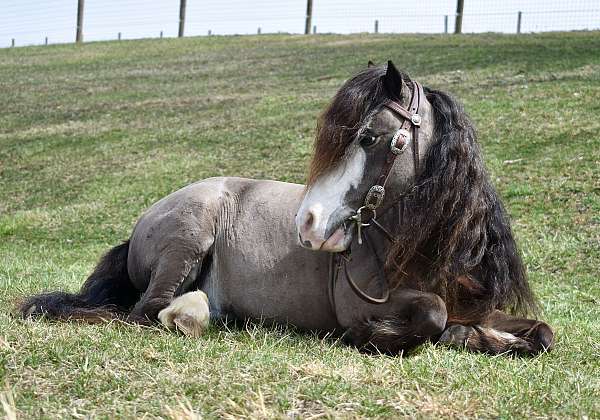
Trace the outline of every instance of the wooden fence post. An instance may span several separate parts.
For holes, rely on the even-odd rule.
[[[310,34],[310,30],[312,21],[312,0],[307,0],[306,18],[305,25],[305,34]]]
[[[12,48],[16,47],[15,46],[15,38],[12,38],[11,45]]]
[[[520,11],[518,12],[517,27],[517,34],[520,34],[521,32],[522,15],[522,11]]]
[[[76,37],[76,42],[80,44],[83,40],[83,27],[84,5],[84,0],[78,0],[77,16]]]
[[[179,37],[183,37],[184,35],[185,20],[186,8],[186,0],[180,0],[179,22],[178,38]]]
[[[455,28],[454,33],[459,35],[462,31],[463,9],[464,11],[464,0],[457,0],[456,16],[455,21]]]
[[[377,20],[375,20],[374,27],[374,33],[377,34],[378,34],[379,30],[379,21]]]
[[[448,32],[448,15],[445,15],[444,18],[444,33],[447,34]]]
[[[47,47],[48,43],[48,37],[45,37],[45,44]]]

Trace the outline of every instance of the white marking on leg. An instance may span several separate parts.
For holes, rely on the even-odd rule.
[[[179,296],[172,301],[168,307],[159,312],[158,318],[162,324],[168,328],[175,328],[187,335],[194,337],[199,337],[205,331],[209,324],[210,315],[208,299],[205,293],[201,291],[194,291]]]

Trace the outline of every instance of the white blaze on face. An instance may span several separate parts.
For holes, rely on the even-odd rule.
[[[343,200],[347,192],[352,188],[357,188],[362,179],[365,167],[366,155],[362,148],[356,147],[352,155],[346,160],[327,173],[320,177],[308,190],[296,216],[296,225],[302,241],[310,241],[313,249],[318,248],[329,238],[325,237],[328,224],[331,215],[344,206]]]

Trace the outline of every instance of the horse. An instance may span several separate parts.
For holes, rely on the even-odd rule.
[[[427,341],[478,352],[532,355],[551,349],[554,335],[549,325],[527,315],[536,313],[537,307],[504,207],[487,174],[473,124],[458,101],[446,93],[422,86],[389,62],[381,66],[370,64],[343,84],[319,118],[306,185],[231,177],[209,178],[184,187],[155,203],[140,217],[128,240],[106,252],[77,293],[47,292],[27,298],[19,307],[22,317],[98,322],[114,319],[145,325],[160,324],[193,336],[200,336],[210,321],[227,318],[291,325],[300,329],[334,335],[363,351],[402,355]]]

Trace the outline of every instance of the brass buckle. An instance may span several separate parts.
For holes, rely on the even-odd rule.
[[[400,128],[402,129],[397,130],[392,139],[390,144],[390,148],[391,152],[397,155],[403,152],[407,147],[409,143],[409,137],[410,133],[405,129]],[[401,148],[399,148],[395,145],[400,137],[402,137],[405,141]]]

